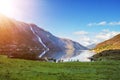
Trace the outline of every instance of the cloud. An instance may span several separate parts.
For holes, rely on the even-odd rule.
[[[111,22],[107,25],[113,25],[111,26],[120,25],[120,21],[118,22]]]
[[[102,32],[98,33],[95,37],[99,42],[102,41],[109,39],[116,35],[120,33],[120,32],[113,31],[107,30],[102,30]]]
[[[91,43],[91,39],[87,36],[82,36],[79,38],[79,42],[84,45],[85,45],[85,46],[90,44]]]
[[[101,31],[96,34],[94,33],[95,34],[91,33],[90,33],[86,35],[77,34],[77,38],[78,36],[77,40],[79,43],[85,46],[91,45],[92,44],[96,44],[104,41],[111,38],[116,35],[119,34],[120,34],[120,32],[114,31],[110,31],[109,29],[105,29]],[[81,32],[80,30],[79,32]],[[87,31],[86,33],[88,33]]]
[[[103,21],[97,24],[99,26],[103,26],[107,24],[107,22],[105,21]]]
[[[120,26],[120,21],[109,22],[105,21],[101,21],[101,22],[96,23],[98,22],[90,23],[89,22],[88,26]]]
[[[99,42],[95,39],[90,37],[91,36],[86,35],[84,36],[79,36],[78,40],[77,41],[81,44],[85,46],[86,46]]]
[[[77,31],[75,32],[74,33],[74,34],[79,35],[85,35],[89,33],[85,31]]]

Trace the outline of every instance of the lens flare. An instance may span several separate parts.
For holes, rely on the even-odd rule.
[[[10,17],[16,19],[23,20],[26,16],[28,19],[29,15],[31,17],[32,14],[33,16],[36,10],[35,6],[37,6],[35,4],[37,3],[35,1],[37,0],[0,0],[0,14],[5,15],[5,16]]]
[[[14,4],[12,0],[0,0],[0,13],[1,13],[8,16],[9,15],[11,15],[13,11],[13,6]]]

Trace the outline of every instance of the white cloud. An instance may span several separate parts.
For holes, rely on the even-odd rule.
[[[88,26],[92,26],[96,25],[96,23],[89,23]]]
[[[78,40],[77,41],[81,44],[85,46],[86,46],[99,42],[97,40],[86,35],[87,36],[79,36]]]
[[[113,31],[105,30],[101,30],[103,31],[99,33],[94,37],[98,40],[100,41],[98,42],[103,41],[109,39],[116,35],[120,33],[120,32]]]
[[[90,38],[87,36],[82,36],[79,41],[80,42],[85,45],[89,45],[91,42]]]
[[[120,26],[120,21],[106,22],[108,21],[103,21],[99,22],[89,23],[88,26]]]
[[[116,22],[111,22],[107,24],[109,25],[113,25],[111,26],[120,25],[120,21]]]
[[[78,37],[76,41],[77,41],[81,44],[85,46],[90,45],[96,43],[96,44],[111,38],[116,35],[119,34],[120,34],[120,32],[114,31],[110,31],[109,29],[106,29],[102,30],[102,31],[98,33],[93,35],[93,33],[89,33],[88,35],[82,35],[80,34],[76,36]],[[87,33],[88,33],[88,32],[87,31]]]
[[[100,26],[103,26],[107,24],[107,22],[105,21],[101,21],[103,22],[100,22],[96,25]]]
[[[89,33],[85,31],[76,31],[78,32],[74,32],[74,34],[79,35],[85,35]]]

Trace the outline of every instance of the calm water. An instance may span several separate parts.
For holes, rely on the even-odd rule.
[[[91,60],[89,59],[87,59],[95,54],[95,53],[91,51],[87,50],[81,50],[83,51],[78,51],[77,54],[71,57],[67,58],[63,58],[64,60],[64,62],[75,61],[88,62]]]
[[[50,51],[45,54],[44,57],[48,57],[57,59],[58,60],[63,60],[65,62],[74,61],[78,61],[78,60],[82,62],[87,62],[91,60],[87,59],[95,54],[95,53],[91,51],[87,50],[83,50],[75,51],[71,50],[67,50],[65,51],[60,52],[56,51],[58,52],[54,51]]]

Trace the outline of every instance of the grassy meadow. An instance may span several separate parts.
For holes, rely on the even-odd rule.
[[[56,63],[46,62],[34,61],[28,60],[16,59],[12,59],[8,58],[5,56],[0,56],[0,80],[119,80],[120,78],[120,61],[111,61],[113,60],[108,61],[104,61],[88,62],[74,62]]]

